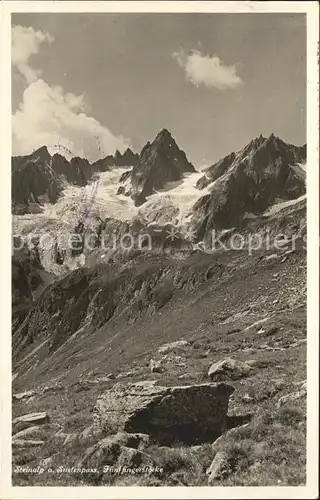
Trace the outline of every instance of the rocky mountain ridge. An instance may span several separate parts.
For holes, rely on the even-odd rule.
[[[267,208],[276,202],[295,199],[305,194],[306,190],[305,175],[305,170],[297,164],[306,162],[306,146],[298,147],[288,144],[272,134],[267,138],[260,136],[252,141],[240,151],[232,153],[208,168],[203,177],[199,179],[197,186],[200,190],[208,186],[210,192],[198,200],[194,207],[193,221],[197,239],[204,239],[212,229],[226,229],[232,227],[241,227],[245,215],[254,216],[261,215]]]
[[[114,167],[133,166],[138,162],[139,155],[134,153],[129,147],[122,155],[118,150],[114,156],[110,155],[95,162],[91,163],[86,158],[73,157],[68,160],[66,157],[59,153],[50,154],[46,146],[43,146],[29,155],[16,157],[12,157],[12,205],[14,214],[35,213],[41,211],[40,204],[44,202],[55,203],[68,182],[73,185],[84,186],[91,180],[94,174],[107,171]]]

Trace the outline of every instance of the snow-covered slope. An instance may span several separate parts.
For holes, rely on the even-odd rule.
[[[141,218],[149,222],[158,221],[161,225],[161,214],[168,208],[168,217],[174,208],[177,224],[182,225],[190,213],[192,207],[199,197],[204,196],[204,190],[200,191],[195,187],[197,181],[202,174],[200,173],[185,174],[183,180],[175,182],[167,183],[164,189],[149,196],[143,207],[137,208],[130,197],[116,194],[119,186],[119,180],[121,176],[127,169],[123,168],[118,168],[112,171],[99,174],[94,181],[83,188],[69,185],[64,191],[55,205],[45,204],[42,214],[28,214],[20,216],[13,216],[14,234],[28,233],[33,230],[40,229],[48,224],[51,228],[55,226],[70,228],[75,226],[82,220],[86,226],[91,220],[98,217],[103,219],[108,217],[128,221],[134,218]],[[163,220],[163,224],[168,221]]]
[[[269,207],[262,215],[266,217],[273,215],[283,209],[287,207],[295,205],[299,203],[303,200],[306,199],[306,195],[303,195],[295,199],[277,203]]]
[[[181,181],[167,183],[162,190],[153,194],[147,198],[147,202],[140,208],[134,206],[134,202],[130,197],[116,194],[119,186],[119,179],[128,168],[117,168],[111,171],[100,173],[91,183],[84,187],[68,185],[61,195],[56,204],[43,204],[43,213],[19,215],[13,215],[13,235],[22,237],[29,246],[39,238],[41,239],[39,247],[41,261],[44,267],[49,271],[59,274],[84,264],[83,257],[71,255],[67,248],[66,239],[81,222],[87,228],[94,228],[99,220],[111,218],[130,222],[134,219],[138,219],[149,225],[156,223],[160,225],[170,222],[182,230],[188,223],[192,208],[197,199],[204,194],[204,190],[200,191],[195,187],[201,173],[186,174]],[[64,261],[63,266],[56,264],[56,254],[57,250],[52,243],[53,239],[58,239],[58,249],[64,253]]]

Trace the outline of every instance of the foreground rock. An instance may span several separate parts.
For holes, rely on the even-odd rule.
[[[17,401],[30,398],[36,395],[36,391],[32,390],[29,390],[21,393],[17,393],[12,396],[13,400],[13,401]]]
[[[181,351],[184,352],[188,350],[191,346],[191,344],[187,341],[183,340],[179,340],[168,344],[165,344],[159,348],[158,353],[161,354],[166,354],[168,353]]]
[[[149,436],[141,433],[132,433],[120,432],[112,436],[110,436],[101,440],[93,446],[87,449],[83,458],[78,465],[80,467],[100,467],[104,465],[112,465],[122,456],[122,463],[125,456],[132,456],[133,453],[127,450],[133,450],[137,452],[145,447],[149,441]]]
[[[20,438],[18,439],[25,438],[42,438],[44,434],[43,428],[41,426],[37,425],[36,426],[28,427],[16,433],[13,437],[13,439]]]
[[[20,431],[29,427],[37,425],[41,425],[46,423],[49,422],[49,418],[47,413],[45,412],[41,412],[39,413],[32,413],[23,415],[16,418],[12,421],[12,425],[13,433],[15,434]]]
[[[229,460],[228,454],[222,451],[217,453],[212,462],[206,473],[209,477],[208,478],[208,485],[211,485],[215,480],[219,479],[224,476],[228,475],[230,471]]]
[[[300,389],[297,391],[283,396],[278,400],[277,405],[278,408],[285,404],[289,403],[293,403],[293,404],[298,401],[306,398],[307,394],[306,380],[301,385]]]
[[[108,434],[113,434],[122,430],[129,432],[148,433],[154,442],[165,445],[174,441],[180,441],[188,444],[213,440],[220,436],[226,427],[227,415],[229,398],[235,389],[231,386],[226,384],[205,384],[174,387],[143,386],[134,384],[125,385],[118,383],[108,390],[98,399],[94,411],[97,425]]]
[[[211,380],[232,379],[238,379],[249,375],[253,368],[248,362],[244,362],[231,358],[227,358],[213,364],[209,369],[208,375]]]

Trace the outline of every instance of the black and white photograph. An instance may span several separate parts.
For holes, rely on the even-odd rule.
[[[76,7],[77,2],[29,2],[11,2],[16,5],[10,14],[10,69],[7,100],[12,110],[4,128],[11,141],[7,172],[10,228],[9,257],[6,267],[11,286],[8,309],[10,325],[4,333],[10,344],[5,363],[9,363],[10,407],[10,486],[26,499],[26,487],[69,487],[104,488],[105,499],[112,487],[153,487],[149,491],[166,490],[167,498],[191,487],[205,487],[207,497],[238,487],[256,487],[254,497],[260,498],[259,487],[265,487],[265,498],[281,498],[270,492],[291,487],[288,498],[305,498],[309,466],[317,467],[317,420],[308,430],[309,412],[317,413],[317,367],[310,369],[318,344],[317,252],[318,180],[317,32],[311,36],[312,18],[319,16],[318,2],[203,2],[204,8],[191,1],[184,11],[173,2],[145,2],[159,6],[143,10],[143,2],[110,2],[119,6],[108,10],[108,2],[94,2],[96,9]]]

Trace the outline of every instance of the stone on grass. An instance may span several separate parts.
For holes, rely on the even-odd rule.
[[[124,448],[143,449],[149,441],[149,436],[145,434],[139,433],[130,434],[125,432],[120,432],[112,436],[109,436],[101,440],[93,446],[87,449],[83,458],[78,466],[81,467],[101,467],[105,465],[112,465],[116,463]]]
[[[43,428],[39,426],[31,426],[33,427],[26,428],[16,433],[13,437],[14,438],[23,438],[27,437],[38,438],[43,437],[44,433]]]
[[[283,396],[278,399],[277,406],[278,408],[283,405],[287,403],[292,403],[294,404],[295,402],[306,398],[307,395],[306,382],[303,382],[299,390],[295,392]]]
[[[209,468],[207,469],[206,473],[209,477],[208,478],[208,485],[212,485],[216,480],[226,476],[230,473],[230,467],[227,453],[220,451],[215,456]]]
[[[161,360],[156,361],[156,360],[151,359],[149,365],[151,373],[163,373],[165,370],[162,364]]]
[[[126,472],[125,471],[125,467],[132,468],[140,467],[145,466],[150,466],[154,465],[152,458],[147,454],[137,449],[124,446],[121,450],[121,453],[119,457],[117,463],[117,467],[122,467],[122,473]]]
[[[37,394],[36,393],[34,390],[29,390],[21,393],[17,393],[13,395],[13,400],[16,401],[17,401],[30,398]]]
[[[47,468],[51,467],[53,464],[56,454],[55,455],[42,459],[39,464],[41,466],[39,467]]]
[[[211,380],[232,379],[238,379],[249,375],[252,370],[252,366],[250,366],[249,362],[243,362],[229,357],[215,363],[209,368],[208,375]]]
[[[78,435],[75,433],[68,433],[66,436],[64,441],[63,442],[63,446],[66,446],[70,448],[75,442],[78,438]]]
[[[12,445],[13,447],[24,448],[31,447],[42,446],[45,442],[46,441],[40,440],[35,440],[17,439],[13,439],[12,441]]]
[[[158,349],[158,353],[161,354],[166,354],[172,352],[182,351],[184,352],[188,350],[191,346],[190,342],[184,340],[180,340],[175,342],[165,344]]]
[[[12,422],[12,426],[14,434],[28,427],[30,427],[36,425],[41,425],[47,423],[49,420],[48,414],[45,412],[40,412],[38,413],[32,413],[23,415],[15,418]]]

